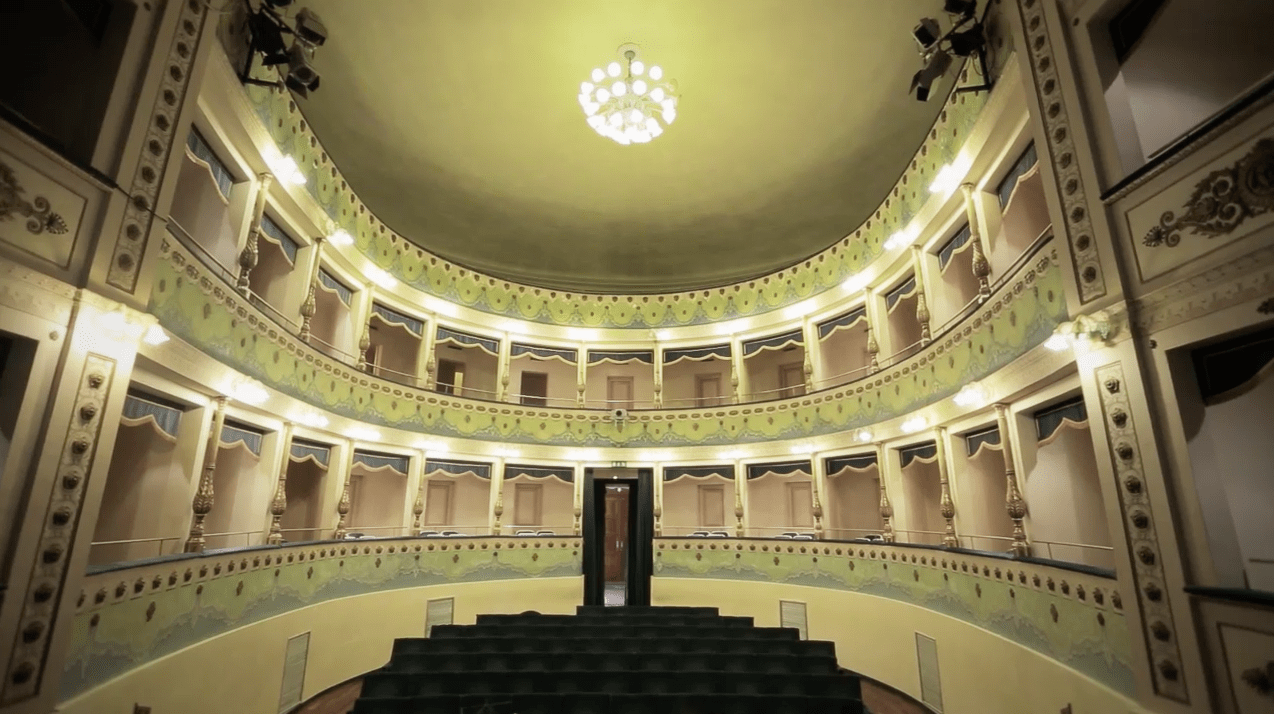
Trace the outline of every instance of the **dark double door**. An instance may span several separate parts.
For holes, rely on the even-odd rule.
[[[650,604],[650,580],[653,561],[653,472],[648,469],[585,469],[583,535],[584,541],[583,565],[585,586],[584,601],[585,605],[603,605],[614,606]]]

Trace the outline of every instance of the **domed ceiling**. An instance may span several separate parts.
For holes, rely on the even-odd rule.
[[[475,2],[471,0],[303,0],[324,19],[331,37],[315,56],[322,87],[300,103],[309,122],[359,197],[390,227],[442,257],[497,276],[546,287],[603,292],[662,291],[712,286],[777,270],[815,253],[850,233],[880,204],[922,141],[942,104],[949,78],[926,105],[908,96],[909,81],[920,64],[910,32],[919,17],[940,12],[942,0],[510,0]],[[664,134],[648,144],[622,146],[592,131],[575,97],[592,69],[614,60],[619,45],[638,43],[648,64],[659,64],[679,86],[678,119]]]

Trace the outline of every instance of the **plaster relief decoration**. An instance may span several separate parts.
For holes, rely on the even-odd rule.
[[[1045,144],[1050,158],[1064,218],[1061,229],[1068,238],[1081,303],[1087,303],[1106,295],[1106,289],[1088,208],[1088,202],[1078,163],[1078,155],[1056,66],[1057,62],[1048,32],[1044,2],[1036,0],[1019,0],[1036,94],[1047,138]]]
[[[31,254],[62,267],[68,265],[85,202],[83,198],[22,162],[8,154],[0,152],[0,240],[10,243]]]
[[[199,0],[187,0],[177,4],[179,14],[167,56],[163,62],[158,88],[128,194],[120,235],[116,241],[107,276],[107,283],[129,293],[135,288],[140,264],[152,226],[162,180],[174,142],[180,146],[185,140],[185,135],[177,136],[178,118],[188,88],[195,56],[208,8]]]
[[[32,698],[39,694],[53,629],[78,525],[82,500],[93,465],[103,420],[106,396],[110,391],[116,365],[113,359],[90,353],[86,360],[74,399],[75,408],[63,439],[63,445],[38,547],[38,552],[24,598],[18,625],[19,635],[16,639],[0,695],[0,704],[6,705]]]
[[[1150,484],[1146,477],[1127,384],[1121,363],[1115,362],[1096,369],[1110,457],[1114,470],[1131,558],[1134,580],[1141,611],[1143,633],[1150,660],[1152,678],[1156,694],[1189,704],[1189,699],[1159,547],[1155,522],[1148,491]]]
[[[1238,147],[1177,182],[1127,213],[1128,226],[1132,237],[1142,280],[1148,280],[1230,243],[1274,224],[1274,136],[1268,135]]]
[[[1268,712],[1274,704],[1274,660],[1269,653],[1274,652],[1274,633],[1239,624],[1219,623],[1218,629],[1230,678],[1230,691],[1233,696],[1237,711],[1241,714],[1254,714],[1258,712]]]

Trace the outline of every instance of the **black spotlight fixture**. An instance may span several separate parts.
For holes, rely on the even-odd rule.
[[[910,89],[919,101],[928,101],[933,88],[951,67],[954,57],[966,58],[976,56],[979,60],[984,81],[982,85],[958,87],[955,92],[990,90],[992,86],[986,59],[986,38],[983,24],[976,18],[977,0],[945,0],[944,9],[951,17],[952,27],[943,34],[940,24],[932,18],[922,18],[913,30],[912,35],[920,49],[923,66],[913,77]]]
[[[319,74],[313,63],[316,48],[324,44],[328,37],[327,28],[316,13],[308,8],[301,8],[290,24],[276,9],[291,5],[292,0],[262,0],[259,7],[254,8],[251,0],[244,0],[248,15],[247,24],[249,43],[246,61],[240,75],[241,83],[291,90],[304,99],[319,86]],[[280,67],[281,80],[270,81],[252,77],[252,68],[258,54],[261,58],[261,65],[267,67]],[[283,35],[292,35],[291,46],[287,44]]]

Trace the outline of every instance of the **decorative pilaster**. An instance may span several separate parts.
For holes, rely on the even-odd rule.
[[[824,462],[818,458],[816,454],[810,454],[813,481],[812,496],[812,513],[814,522],[815,538],[820,540],[824,538],[824,533],[822,495],[826,485]]]
[[[497,385],[496,400],[500,402],[509,401],[509,386],[511,382],[511,339],[507,333],[504,337],[500,342],[499,346],[497,366],[497,372],[500,376]]]
[[[867,350],[869,357],[868,370],[868,374],[873,374],[879,370],[878,354],[880,350],[879,345],[875,337],[873,327],[869,322],[867,330]]]
[[[361,371],[366,371],[368,367],[367,357],[367,353],[371,346],[370,329],[370,317],[368,321],[364,326],[364,330],[358,344],[358,359],[357,368]]]
[[[204,464],[197,490],[192,502],[193,521],[184,549],[186,553],[202,553],[205,546],[204,534],[205,530],[204,521],[214,505],[214,478],[221,434],[225,419],[225,409],[229,399],[221,395],[216,401],[216,407],[205,454]]]
[[[743,500],[744,496],[743,492],[746,488],[747,481],[746,470],[742,468],[741,464],[736,460],[733,465],[735,486],[734,490],[735,496],[736,537],[744,537],[746,531],[745,518],[745,512]]]
[[[740,404],[740,383],[739,372],[732,362],[731,369],[730,378],[732,393],[732,404]]]
[[[654,526],[654,534],[656,538],[662,535],[662,515],[663,485],[662,470],[659,463],[653,464],[653,476],[652,483],[654,490],[654,502],[653,506]]]
[[[663,397],[662,393],[663,383],[663,347],[656,343],[654,351],[653,378],[653,406],[656,408],[662,408],[663,404]]]
[[[432,317],[424,324],[420,348],[416,362],[417,366],[416,373],[422,376],[421,388],[427,390],[433,389],[433,381],[436,364],[434,352],[437,322],[436,317]]]
[[[338,521],[333,535],[333,539],[340,540],[347,535],[347,520],[351,505],[351,482],[354,448],[352,441],[348,446],[348,454],[345,460],[345,470],[341,494],[337,504]]]
[[[573,491],[573,531],[574,535],[579,536],[582,531],[582,511],[583,489],[585,477],[585,470],[583,464],[577,463],[575,469],[575,481]]]
[[[1013,541],[1009,550],[1016,557],[1024,557],[1030,555],[1030,547],[1024,529],[1023,520],[1027,511],[1025,502],[1017,483],[1013,457],[1013,451],[1007,418],[1008,407],[1004,404],[995,404],[997,427],[1000,433],[1002,452],[1006,470],[1006,509],[1013,524]]]
[[[879,508],[882,520],[882,537],[885,542],[891,543],[895,542],[895,535],[892,522],[892,518],[894,514],[893,509],[887,494],[884,461],[884,449],[882,443],[878,442],[875,445],[880,495],[880,504]]]
[[[322,235],[314,238],[314,257],[312,261],[306,297],[300,308],[300,312],[302,319],[299,335],[301,340],[308,341],[311,334],[312,320],[316,312],[317,286],[318,274],[321,263],[321,254],[324,241]]]
[[[985,254],[981,236],[977,204],[974,198],[974,184],[966,182],[961,184],[970,234],[972,271],[978,281],[979,303],[986,301],[990,295],[989,279],[990,273],[990,266]]]
[[[942,541],[944,547],[958,547],[958,542],[954,525],[955,507],[951,493],[948,469],[948,460],[946,456],[946,427],[937,427],[936,446],[941,489],[940,512],[945,521],[945,529]]]
[[[584,408],[586,404],[585,394],[586,396],[587,364],[588,358],[586,345],[581,344],[577,353],[577,407]]]
[[[250,294],[250,272],[257,265],[259,256],[259,238],[261,230],[261,224],[268,193],[273,177],[270,173],[263,173],[258,176],[257,194],[246,242],[240,253],[238,261],[240,270],[236,286],[239,292],[246,297]]]
[[[916,317],[921,329],[920,344],[927,345],[931,340],[930,312],[927,305],[926,284],[924,279],[923,264],[920,247],[914,244],[912,248],[914,277],[917,289],[917,296]]]
[[[271,523],[267,540],[268,545],[281,545],[284,539],[281,530],[281,519],[287,508],[286,493],[286,480],[290,459],[291,444],[293,433],[293,424],[285,421],[280,446],[283,455],[275,491],[271,506]]]
[[[805,344],[804,351],[803,370],[805,385],[805,392],[808,394],[814,391],[816,382],[822,381],[826,376],[822,362],[821,355],[818,351],[819,345],[819,340],[817,324],[806,318],[802,325],[803,339]]]
[[[420,485],[417,491],[417,495],[412,507],[413,519],[413,527],[414,533],[420,533],[422,517],[425,509],[425,491],[428,481],[423,478],[420,481]]]

